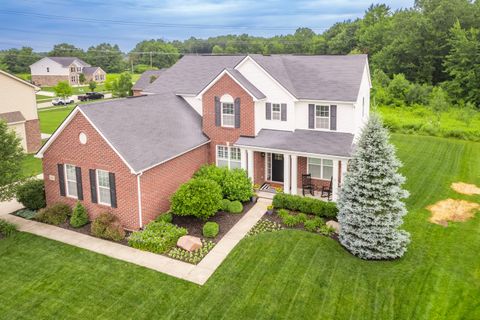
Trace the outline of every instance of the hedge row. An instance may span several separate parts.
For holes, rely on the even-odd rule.
[[[291,195],[282,193],[279,193],[274,196],[273,203],[274,208],[279,209],[287,209],[293,211],[298,211],[309,214],[313,214],[318,216],[335,218],[339,210],[338,209],[335,202],[328,202],[312,198],[295,195]]]

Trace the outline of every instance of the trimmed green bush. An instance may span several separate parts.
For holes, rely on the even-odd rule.
[[[213,238],[218,235],[219,231],[219,225],[215,222],[207,222],[203,227],[202,234],[203,232],[203,236],[210,238]]]
[[[2,219],[0,219],[0,235],[3,235],[4,237],[8,237],[14,234],[17,230],[17,229],[16,225]]]
[[[253,194],[253,187],[252,183],[247,174],[245,170],[241,169],[228,170],[222,185],[222,189],[224,197],[232,201],[236,201],[235,200],[243,202],[249,201]]]
[[[294,227],[300,224],[302,222],[294,215],[290,215],[290,214],[283,217],[282,216],[282,221],[284,225],[285,225],[288,227]]]
[[[312,198],[295,195],[285,194],[281,193],[274,196],[273,203],[274,207],[278,209],[282,208],[294,211],[300,211],[309,214],[313,214],[317,216],[330,217],[336,217],[338,210],[336,203],[332,202],[328,202]]]
[[[316,218],[310,219],[304,222],[304,227],[306,231],[313,232],[317,232],[319,228],[323,225],[324,225],[324,221],[323,219],[319,217],[314,217]]]
[[[68,216],[71,216],[73,210],[66,204],[62,203],[58,203],[49,207],[39,210],[35,216],[35,220],[46,223],[54,225],[59,225],[65,222]]]
[[[203,178],[195,178],[180,186],[173,196],[171,208],[174,214],[184,216],[191,215],[205,220],[219,211],[222,198],[222,194],[220,186],[215,181]]]
[[[277,211],[277,215],[282,218],[283,218],[289,215],[289,211],[285,209],[280,209]]]
[[[16,197],[18,201],[24,205],[26,209],[33,210],[38,210],[46,206],[46,202],[44,186],[44,180],[32,179],[27,181],[21,185],[17,187],[16,193]]]
[[[162,221],[158,222],[155,221],[148,224],[143,231],[137,231],[132,233],[128,239],[128,244],[133,247],[142,250],[157,253],[163,253],[175,246],[179,238],[187,234],[187,229],[179,227],[167,222]]]
[[[228,169],[224,167],[218,167],[215,165],[204,165],[194,174],[194,178],[203,178],[215,181],[222,189],[223,183],[223,182],[228,171]]]
[[[227,212],[229,212],[230,208],[230,205],[231,201],[227,199],[222,199],[221,202],[221,210]]]
[[[91,227],[91,234],[97,237],[117,241],[119,241],[125,238],[125,232],[121,225],[120,221],[116,216],[108,212],[106,212],[101,214],[93,220]]]
[[[241,202],[239,201],[233,201],[229,203],[228,211],[231,213],[242,213],[243,211],[243,206]]]
[[[173,219],[173,216],[171,212],[167,212],[162,214],[161,214],[154,220],[157,222],[163,222],[172,223]]]
[[[86,208],[79,202],[77,202],[75,207],[74,207],[72,215],[70,219],[70,225],[75,228],[79,228],[85,225],[89,222],[89,217]]]

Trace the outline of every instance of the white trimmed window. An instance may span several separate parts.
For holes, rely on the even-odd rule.
[[[98,203],[105,205],[111,206],[111,200],[110,185],[109,172],[102,170],[96,170],[96,173],[97,187]]]
[[[315,128],[318,129],[330,129],[330,106],[326,105],[316,105],[315,108]]]
[[[66,196],[74,198],[78,198],[77,182],[76,175],[76,170],[75,166],[67,164],[65,166],[65,176],[66,192]]]
[[[316,179],[320,179],[329,180],[332,178],[333,174],[333,160],[327,159],[312,158],[308,158],[307,162],[308,164],[308,173],[311,174],[311,177]]]
[[[218,167],[226,167],[230,169],[241,168],[241,152],[239,148],[235,147],[231,147],[219,145],[217,145],[217,158],[216,156],[217,163],[216,163]]]
[[[234,105],[235,104],[231,103],[222,102],[222,126],[227,127],[234,127],[235,122],[234,113]]]
[[[272,120],[281,120],[281,105],[279,104],[272,104]]]

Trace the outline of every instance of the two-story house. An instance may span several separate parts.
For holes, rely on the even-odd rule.
[[[92,81],[99,82],[104,82],[106,79],[106,74],[104,70],[99,67],[92,67],[91,65],[80,59],[75,57],[45,57],[30,65],[32,81],[35,85],[42,86],[55,86],[60,81],[68,81],[70,85],[81,85],[80,76],[82,73],[85,77],[85,83]]]
[[[299,194],[302,174],[309,172],[317,185],[333,182],[333,199],[337,195],[357,136],[368,117],[371,82],[366,55],[331,56],[258,55],[208,56],[185,56],[170,68],[162,72],[157,79],[143,90],[144,96],[94,104],[77,106],[38,153],[43,160],[47,200],[49,204],[60,201],[73,205],[77,200],[83,201],[93,218],[100,213],[107,210],[117,214],[126,228],[138,229],[169,208],[169,199],[182,182],[187,181],[198,168],[207,163],[234,168],[244,168],[254,183],[281,185],[286,193]]]

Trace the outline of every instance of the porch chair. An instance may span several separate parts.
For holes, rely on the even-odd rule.
[[[311,174],[302,174],[302,193],[304,197],[305,195],[305,191],[308,191],[313,197],[314,195],[314,186],[311,179]]]
[[[323,185],[321,189],[321,197],[322,197],[326,196],[329,201],[331,200],[332,188],[333,181],[333,177],[332,176],[328,185]]]

